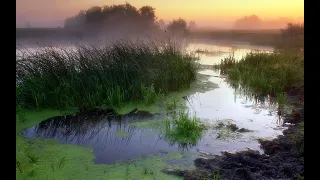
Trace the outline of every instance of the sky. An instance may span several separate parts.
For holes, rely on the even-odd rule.
[[[138,8],[139,8],[145,5],[149,5],[155,8],[158,19],[163,19],[167,21],[181,17],[188,21],[193,20],[201,27],[230,27],[234,22],[237,19],[254,14],[264,20],[269,21],[281,18],[286,18],[303,21],[304,15],[304,0],[127,0],[128,3]],[[17,27],[25,27],[28,21],[32,27],[54,27],[63,26],[65,18],[75,15],[81,10],[85,10],[93,6],[100,6],[116,4],[124,4],[126,1],[120,0],[16,0],[16,23]]]

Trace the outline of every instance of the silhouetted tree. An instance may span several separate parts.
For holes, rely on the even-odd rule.
[[[299,50],[304,51],[304,24],[298,24],[300,23],[295,24],[291,23],[288,23],[286,28],[281,30],[281,40],[282,38],[281,45],[280,43],[281,48],[288,49]]]
[[[195,22],[194,21],[190,21],[188,25],[188,29],[191,30],[195,30],[196,28],[197,27]]]
[[[167,25],[167,30],[171,33],[175,34],[179,34],[182,35],[180,34],[186,35],[188,33],[187,28],[187,24],[185,20],[181,18],[177,18],[179,19],[176,19],[169,23],[168,27]]]
[[[99,30],[99,32],[105,31],[106,32],[113,30],[117,30],[117,32],[122,31],[138,32],[150,30],[156,27],[155,21],[157,18],[155,14],[155,9],[150,6],[144,6],[139,9],[135,7],[128,3],[124,4],[100,7],[99,6],[95,6],[91,8],[86,11],[82,11],[77,16],[71,17],[66,19],[64,28],[75,28],[84,29],[89,32],[93,32],[87,30],[94,29]]]
[[[158,28],[165,29],[166,27],[166,25],[163,19],[160,19],[157,23],[157,25],[160,27]]]
[[[235,28],[246,29],[253,29],[260,28],[263,23],[263,22],[258,16],[254,15],[249,15],[251,16],[246,16],[240,19],[236,20],[235,24]]]
[[[86,22],[86,15],[85,11],[81,10],[76,16],[70,17],[65,20],[64,24],[64,28],[83,28]]]

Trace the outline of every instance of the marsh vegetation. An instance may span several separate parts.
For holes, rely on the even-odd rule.
[[[184,53],[178,49],[172,44],[158,44],[152,41],[147,43],[120,42],[112,45],[99,48],[79,46],[76,50],[47,48],[41,52],[33,53],[31,52],[17,61],[16,69],[17,73],[16,80],[17,81],[16,90],[17,105],[26,108],[57,108],[61,109],[66,108],[87,108],[98,107],[104,105],[110,107],[118,107],[129,101],[137,101],[142,103],[151,104],[162,94],[167,94],[170,92],[188,88],[196,76],[197,66],[194,61],[194,57]]]

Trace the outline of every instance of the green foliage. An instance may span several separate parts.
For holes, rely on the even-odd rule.
[[[228,78],[231,82],[238,83],[243,87],[248,87],[256,93],[256,94],[265,95],[269,94],[277,98],[280,104],[284,104],[286,99],[284,92],[291,88],[304,87],[304,57],[297,53],[287,52],[279,52],[275,53],[252,53],[248,54],[238,62],[233,56],[223,59],[219,67],[222,74],[226,74]]]
[[[171,111],[171,110],[175,110],[177,108],[178,98],[177,96],[173,96],[173,97],[166,100],[165,101],[166,110]]]
[[[287,27],[286,28],[281,30],[281,37],[278,41],[277,47],[280,49],[290,50],[297,51],[304,51],[304,24],[298,24],[300,23],[293,24],[295,23],[288,23]]]
[[[179,116],[177,117],[173,117],[173,123],[171,124],[169,119],[166,119],[166,135],[168,139],[172,142],[176,142],[186,144],[196,144],[197,142],[201,137],[203,132],[206,128],[195,116],[191,119],[189,118],[188,113],[183,112],[179,112]]]
[[[25,122],[26,120],[26,114],[24,109],[19,105],[16,107],[16,109],[18,116],[18,120],[21,122]]]
[[[218,170],[216,174],[215,172],[213,175],[213,180],[220,180],[221,179],[220,176],[220,172]]]
[[[187,23],[184,19],[180,18],[176,19],[169,23],[167,27],[168,31],[172,33],[177,34],[186,35],[184,34],[188,33],[187,27]]]
[[[39,157],[34,153],[32,151],[30,148],[31,147],[25,146],[24,149],[25,155],[29,158],[30,162],[35,163],[39,161]]]
[[[158,44],[153,41],[148,42],[139,42],[135,43],[129,42],[116,43],[111,46],[97,47],[86,47],[80,46],[75,50],[59,48],[48,48],[37,53],[25,52],[27,55],[17,61],[16,65],[17,75],[16,81],[17,81],[16,93],[18,105],[24,108],[53,108],[94,107],[103,105],[115,107],[119,107],[124,103],[131,101],[144,102],[147,104],[154,102],[161,93],[165,94],[189,87],[191,82],[195,79],[197,68],[194,61],[194,57],[184,54],[168,44]]]
[[[280,109],[281,107],[282,109],[287,102],[287,94],[284,92],[280,92],[282,93],[278,93],[277,96],[277,101],[279,105]]]
[[[64,27],[67,29],[84,29],[88,31],[83,31],[83,33],[89,33],[88,28],[96,32],[95,30],[102,29],[111,25],[113,29],[117,29],[119,31],[126,32],[126,30],[130,29],[130,33],[135,32],[147,31],[155,27],[155,23],[156,17],[155,12],[155,8],[148,6],[144,6],[138,9],[134,6],[128,3],[124,3],[126,4],[121,4],[101,7],[99,6],[94,6],[90,8],[85,11],[81,10],[77,15],[70,17],[65,20]],[[115,23],[120,22],[122,23]]]
[[[22,172],[21,162],[16,159],[16,165],[18,168],[21,174],[23,171]]]
[[[141,93],[143,97],[142,103],[147,104],[145,105],[149,105],[155,102],[161,95],[161,92],[157,93],[153,85],[152,85],[149,87],[147,87],[142,84],[141,87]]]

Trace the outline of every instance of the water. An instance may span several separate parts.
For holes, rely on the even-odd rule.
[[[200,56],[200,63],[204,65],[213,65],[221,63],[221,59],[228,57],[233,54],[236,60],[237,59],[238,60],[245,56],[247,53],[254,52],[264,52],[269,53],[273,51],[273,48],[269,47],[260,46],[256,46],[245,44],[235,44],[237,43],[226,45],[220,45],[202,44],[199,43],[195,44],[189,44],[187,48],[187,51],[191,52],[195,52],[197,50],[205,51],[210,52],[210,54],[204,53],[197,53],[195,54]]]
[[[142,156],[151,154],[160,155],[164,153],[175,152],[183,154],[187,159],[182,162],[186,164],[192,164],[194,159],[204,154],[219,154],[223,151],[239,151],[248,148],[261,151],[258,144],[257,138],[267,138],[271,139],[281,134],[284,129],[282,126],[282,120],[277,114],[277,105],[267,101],[261,103],[242,95],[229,86],[223,77],[220,77],[218,72],[210,69],[198,72],[210,76],[208,80],[218,85],[218,87],[205,92],[197,92],[188,96],[185,101],[189,115],[195,115],[209,127],[197,144],[193,146],[184,144],[172,143],[167,140],[161,128],[165,115],[142,116],[137,115],[125,117],[120,121],[114,118],[109,118],[105,116],[81,118],[73,121],[78,123],[71,123],[63,119],[49,120],[28,129],[23,132],[23,136],[31,138],[42,137],[55,139],[64,144],[73,144],[93,147],[93,152],[95,156],[94,162],[101,164],[111,164],[120,160],[135,159]],[[221,52],[214,54],[201,56],[200,64],[210,65],[219,63],[223,57],[230,55],[233,50],[236,57],[240,58],[247,53],[254,49],[253,47],[239,48],[236,50],[229,46],[215,46],[204,44],[191,44],[188,49],[196,48],[205,49],[210,51],[219,49]],[[245,128],[251,131],[243,133],[229,131],[225,128],[218,128],[216,127],[219,122],[236,124],[240,128]],[[146,126],[140,126],[136,124],[140,121],[143,122],[151,122]],[[267,53],[271,50],[265,50]]]

